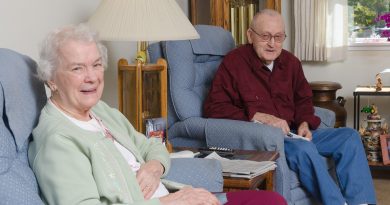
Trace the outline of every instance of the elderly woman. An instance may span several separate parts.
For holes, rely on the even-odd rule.
[[[97,40],[97,35],[84,25],[63,27],[50,33],[45,40],[41,49],[39,67],[39,76],[51,90],[51,96],[46,105],[42,110],[38,125],[33,132],[33,140],[29,147],[29,161],[36,175],[44,200],[49,204],[146,204],[208,204],[212,205],[220,203],[214,195],[203,189],[195,188],[186,188],[170,194],[159,179],[168,172],[170,165],[168,153],[163,144],[157,140],[149,139],[136,131],[123,115],[100,100],[104,85],[104,72],[107,62],[107,55],[106,48]],[[252,202],[261,196],[264,203],[273,204],[286,204],[281,196],[272,192],[242,192]],[[227,199],[232,203],[239,201],[238,194],[228,194]]]

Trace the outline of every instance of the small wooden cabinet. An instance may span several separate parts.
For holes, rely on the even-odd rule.
[[[256,12],[264,8],[273,9],[281,13],[281,0],[191,0],[190,7],[190,18],[193,25],[202,24],[220,26],[227,30],[231,31],[237,45],[240,44],[245,44],[247,41],[246,32],[251,21]]]
[[[167,62],[163,59],[159,59],[156,64],[128,64],[127,59],[120,59],[118,63],[118,85],[119,109],[128,119],[138,132],[145,133],[145,120],[151,118],[167,118]]]

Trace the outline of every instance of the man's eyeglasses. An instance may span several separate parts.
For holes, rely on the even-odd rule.
[[[272,38],[274,38],[274,41],[278,43],[282,43],[285,39],[287,36],[287,35],[283,33],[275,34],[277,35],[272,35],[269,33],[264,33],[260,34],[256,32],[253,28],[249,28],[258,36],[259,36],[260,40],[264,42],[268,42],[271,41]]]

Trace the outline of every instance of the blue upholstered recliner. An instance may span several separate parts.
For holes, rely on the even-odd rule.
[[[155,62],[157,58],[164,57],[168,63],[168,134],[170,142],[175,146],[188,146],[195,147],[214,146],[227,147],[238,149],[278,151],[280,154],[277,164],[275,189],[280,193],[288,200],[289,204],[314,204],[300,185],[295,173],[288,168],[284,151],[284,136],[281,130],[270,126],[235,120],[202,118],[202,106],[215,72],[224,56],[224,55],[235,47],[231,33],[219,27],[202,25],[197,25],[196,29],[200,35],[200,39],[179,41],[169,41],[151,44],[148,49],[151,62]],[[320,127],[333,127],[335,120],[334,112],[320,108],[315,108],[317,116],[321,117],[322,122]]]
[[[36,77],[36,63],[28,57],[7,49],[0,49],[0,151],[0,200],[2,204],[43,204],[38,194],[38,188],[35,177],[29,166],[27,156],[28,145],[32,129],[36,126],[40,111],[46,102],[46,96],[44,86]]]
[[[28,57],[7,49],[0,48],[0,157],[0,204],[11,205],[38,205],[43,204],[38,193],[38,186],[34,175],[29,166],[27,156],[28,144],[31,138],[32,129],[36,126],[39,114],[47,99],[43,83],[36,78],[36,63]],[[195,159],[173,159],[171,170],[166,179],[173,181],[191,185],[194,187],[202,187],[214,192],[222,192],[223,188],[223,183],[221,167],[219,163],[215,160]]]

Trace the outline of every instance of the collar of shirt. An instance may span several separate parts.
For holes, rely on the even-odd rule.
[[[273,60],[270,64],[266,65],[265,66],[271,71],[272,71],[274,66],[274,62]]]
[[[245,52],[244,52],[246,56],[245,58],[249,61],[249,65],[253,66],[252,67],[252,69],[261,68],[267,69],[267,70],[271,71],[274,69],[284,69],[282,57],[283,59],[283,53],[285,52],[283,49],[279,57],[278,57],[272,62],[273,67],[274,68],[270,69],[263,63],[262,62],[257,55],[252,45],[253,44],[246,44],[245,47]]]

